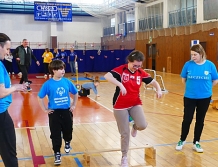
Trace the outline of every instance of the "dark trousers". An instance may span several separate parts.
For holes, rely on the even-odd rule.
[[[24,82],[28,82],[28,75],[29,65],[19,65],[20,69],[22,73],[22,78],[20,80],[20,84],[22,84]]]
[[[16,137],[15,133],[14,124],[7,110],[5,112],[1,113],[0,114],[0,153],[5,167],[18,167],[18,163],[16,149]]]
[[[48,69],[49,63],[44,63],[44,73],[46,74],[50,74]]]
[[[81,90],[77,93],[81,96],[85,96],[90,95],[90,90],[89,89],[85,89],[81,87]]]
[[[10,72],[11,74],[13,71],[14,73],[13,68],[12,62],[6,60],[4,61],[5,67],[8,73]]]
[[[20,62],[21,61],[16,61],[17,67],[18,67],[18,71],[21,72],[20,65],[19,66]]]
[[[49,125],[51,134],[50,137],[52,141],[52,145],[53,147],[54,153],[60,152],[60,150],[62,143],[62,136],[63,134],[63,139],[68,142],[72,140],[73,124],[73,113],[68,110],[70,109],[56,109],[58,110],[54,110],[54,112],[48,115],[49,117]]]
[[[200,139],[204,125],[204,120],[210,103],[211,97],[202,99],[192,99],[184,97],[184,113],[182,125],[181,140],[184,141],[185,141],[188,134],[189,133],[190,125],[192,121],[195,110],[196,110],[196,119],[194,131],[194,136],[193,143],[195,144],[196,141],[200,141]]]

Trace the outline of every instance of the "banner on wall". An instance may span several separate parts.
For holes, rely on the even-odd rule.
[[[199,44],[199,40],[191,40],[191,46],[198,44]]]
[[[67,3],[49,2],[44,2],[34,1],[34,20],[37,21],[47,21],[64,22],[72,22],[72,5],[71,3]]]

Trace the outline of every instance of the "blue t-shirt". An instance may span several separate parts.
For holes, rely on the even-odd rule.
[[[69,56],[69,61],[75,61],[75,57],[77,56],[76,52],[71,52]]]
[[[57,53],[53,52],[54,57],[53,60],[57,60],[61,58],[60,57],[59,53]]]
[[[44,98],[47,94],[49,102],[48,103],[48,108],[51,109],[66,109],[70,108],[70,94],[68,93],[72,93],[73,95],[77,94],[78,91],[77,90],[73,83],[68,79],[66,78],[61,78],[61,79],[57,81],[52,78],[51,78],[43,84],[38,94],[39,98]]]
[[[195,63],[194,61],[190,61],[186,62],[183,68],[181,73],[181,77],[186,79],[186,83],[185,92],[184,96],[188,98],[197,99],[207,98],[211,96],[212,94],[212,86],[213,88],[212,82],[213,80],[217,80],[218,78],[217,71],[215,66],[211,61],[207,60],[206,59],[205,63],[200,65]]]
[[[95,94],[97,95],[98,94],[96,86],[95,87],[94,82],[90,82],[82,84],[82,87],[85,89],[92,89]]]
[[[5,86],[5,88],[9,88],[11,87],[11,83],[10,78],[7,71],[6,71],[5,67],[2,62],[1,60],[0,62],[0,84],[4,84]],[[5,112],[8,108],[12,101],[12,96],[11,94],[5,97],[1,98],[0,99],[0,113],[1,113]]]
[[[60,59],[65,63],[66,63],[67,55],[68,54],[64,51],[62,52],[61,50],[59,57],[60,55]]]

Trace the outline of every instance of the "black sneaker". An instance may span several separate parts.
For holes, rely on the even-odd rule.
[[[70,142],[65,142],[65,152],[68,153],[69,153],[71,149],[70,144]]]
[[[31,84],[32,84],[32,81],[28,80],[28,83]]]
[[[33,89],[28,86],[27,89],[28,93],[29,92]]]
[[[60,165],[61,163],[61,155],[58,151],[56,154],[55,152],[54,158],[55,156],[54,165]]]

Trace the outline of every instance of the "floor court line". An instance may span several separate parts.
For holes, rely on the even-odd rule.
[[[81,155],[85,153],[83,152],[75,152],[77,153],[63,154],[61,155],[64,156],[72,156],[77,164],[78,166],[79,167],[83,167],[82,163],[80,161],[77,157],[79,155]],[[177,143],[169,143],[165,144],[155,144],[154,147],[159,147],[170,146],[175,145],[175,147]],[[210,142],[217,141],[218,139],[218,138],[213,138],[215,139],[201,140],[201,142]],[[29,157],[25,157],[23,158],[18,158],[18,160],[30,160],[34,158]],[[50,156],[42,156],[46,159],[47,158],[51,158],[55,156],[51,155],[48,155]],[[186,142],[186,144],[191,144],[194,142]],[[1,159],[0,162],[3,162]],[[35,164],[34,165],[35,167]]]
[[[90,97],[87,98],[89,98],[93,101],[97,103],[98,104],[111,112],[112,112],[114,111],[110,109],[97,101]]]
[[[25,129],[27,130],[27,133],[30,147],[32,158],[34,167],[38,167],[40,165],[45,164],[45,161],[43,156],[36,156],[35,151],[33,144],[32,137],[30,131],[30,129],[29,128]]]

